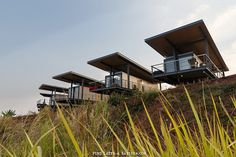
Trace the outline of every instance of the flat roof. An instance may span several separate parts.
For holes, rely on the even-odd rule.
[[[93,66],[108,72],[110,72],[111,68],[114,70],[119,71],[121,71],[127,73],[127,63],[130,67],[130,75],[137,77],[150,82],[154,82],[154,78],[153,80],[152,75],[151,71],[150,71],[134,61],[128,58],[122,54],[118,52],[116,52],[111,54],[92,60],[88,61],[87,63]]]
[[[62,93],[68,93],[68,88],[61,87],[55,86],[54,85],[42,84],[39,88],[40,90],[53,91],[54,91]]]
[[[199,20],[199,21],[194,22],[180,27],[163,33],[149,38],[145,39],[145,42],[155,50],[163,56],[166,57],[173,56],[173,48],[175,48],[179,54],[193,51],[196,55],[206,54],[205,53],[205,48],[206,50],[205,42],[207,39],[208,43],[209,56],[214,63],[215,63],[218,68],[224,71],[228,71],[229,70],[223,59],[210,34],[203,20]]]
[[[60,80],[58,81],[63,81],[69,83],[77,83],[82,84],[82,81],[86,87],[86,85],[89,86],[91,82],[97,82],[103,84],[97,80],[83,75],[72,71],[68,71],[70,72],[66,72],[52,77],[54,78],[52,79]]]

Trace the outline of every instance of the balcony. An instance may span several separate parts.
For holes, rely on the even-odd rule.
[[[112,79],[108,79],[100,81],[99,82],[97,86],[96,82],[92,82],[90,87],[90,91],[93,92],[99,93],[110,94],[113,92],[123,93],[128,92],[129,92],[134,89],[138,89],[140,91],[146,91],[144,90],[149,88],[141,83],[143,82],[137,82],[129,81],[125,79],[120,79],[114,78]],[[103,82],[104,84],[102,87],[100,82]]]
[[[223,77],[223,72],[220,70],[218,68],[206,54],[198,55],[198,56],[191,52],[191,53],[182,54],[178,56],[179,60],[174,60],[173,57],[165,58],[164,63],[158,64],[151,66],[153,77],[157,80],[171,84],[177,84],[183,82],[192,82],[199,79],[210,78],[218,78]]]

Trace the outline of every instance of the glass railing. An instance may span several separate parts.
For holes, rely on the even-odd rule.
[[[181,72],[181,71],[193,69],[206,67],[217,77],[223,77],[223,73],[206,54],[202,54],[195,57],[194,56],[183,58],[181,58],[177,60],[173,60],[151,66],[151,68],[153,75],[158,76],[158,75],[160,76],[172,73]],[[177,68],[178,66],[178,70]]]
[[[104,89],[114,87],[119,87],[129,89],[140,89],[138,90],[142,91],[142,89],[148,89],[148,87],[144,84],[131,81],[130,80],[128,84],[128,80],[122,79],[122,80],[120,79],[118,80],[112,80],[108,82],[105,83],[105,85],[101,86],[102,85],[96,86],[96,82],[92,82],[90,87],[90,91],[94,91],[100,89]],[[105,82],[104,80],[100,82]]]
[[[55,101],[59,101],[68,100],[68,95],[54,95],[53,97]]]

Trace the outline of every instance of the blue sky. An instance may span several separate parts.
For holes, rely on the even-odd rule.
[[[152,49],[148,45],[144,43],[144,39],[174,28],[200,19],[204,20],[212,36],[222,55],[230,69],[227,75],[236,73],[235,55],[236,45],[236,1],[232,0],[219,1],[221,0],[210,0],[208,1],[196,0],[191,1],[187,0],[180,1],[174,0],[167,1],[163,0],[121,0],[117,1],[103,0],[88,0],[84,1],[76,0],[42,0],[38,1],[26,0],[9,0],[0,2],[0,107],[0,111],[11,109],[16,110],[18,114],[23,114],[29,111],[36,111],[36,101],[40,98],[38,87],[43,83],[66,86],[69,85],[51,79],[52,76],[71,70],[83,74],[99,79],[103,79],[104,72],[86,64],[88,60],[118,51],[139,63],[149,69],[151,65],[162,61],[162,57]]]

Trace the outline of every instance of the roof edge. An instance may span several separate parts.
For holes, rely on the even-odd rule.
[[[93,66],[92,64],[93,62],[97,62],[102,60],[106,58],[108,58],[114,55],[117,55],[123,58],[123,59],[136,66],[150,74],[151,74],[151,71],[146,68],[138,63],[136,62],[124,55],[120,52],[115,52],[110,54],[94,59],[89,61],[86,63]]]

